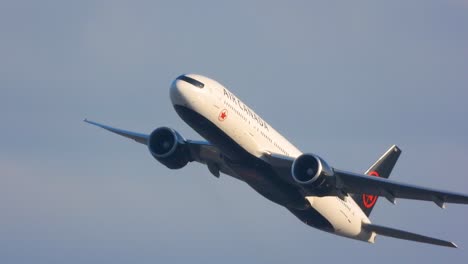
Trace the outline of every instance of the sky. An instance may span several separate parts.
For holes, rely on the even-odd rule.
[[[288,263],[353,261],[363,263],[441,263],[448,260],[460,263],[468,258],[467,206],[449,204],[444,211],[432,203],[400,200],[394,206],[382,199],[372,213],[371,220],[375,223],[451,240],[460,246],[457,250],[380,237],[374,245],[330,235],[304,225],[284,209],[268,201],[244,184],[225,175],[216,180],[203,165],[191,164],[181,170],[171,171],[153,159],[145,147],[82,122],[86,118],[133,131],[148,133],[160,126],[170,126],[189,139],[202,139],[176,115],[169,100],[169,85],[181,73],[197,73],[219,80],[301,150],[321,155],[334,167],[359,172],[365,171],[390,145],[396,144],[404,151],[391,177],[398,181],[468,194],[468,174],[464,167],[468,162],[468,0],[324,1],[55,1],[1,0],[0,8],[0,263]]]

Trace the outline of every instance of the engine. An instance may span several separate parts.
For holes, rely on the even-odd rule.
[[[180,169],[184,167],[190,160],[190,155],[185,140],[179,133],[172,129],[167,127],[161,127],[154,130],[151,134],[148,141],[148,148],[153,157],[170,169]]]
[[[303,154],[295,159],[292,166],[292,175],[294,180],[309,190],[317,190],[323,189],[327,187],[327,183],[333,178],[334,174],[333,169],[321,158],[313,154]]]

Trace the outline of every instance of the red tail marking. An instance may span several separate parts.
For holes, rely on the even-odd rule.
[[[373,207],[375,204],[378,198],[378,196],[374,195],[363,194],[362,197],[362,199],[364,207],[368,208],[368,209]],[[372,171],[367,175],[378,177],[380,176],[377,171]]]

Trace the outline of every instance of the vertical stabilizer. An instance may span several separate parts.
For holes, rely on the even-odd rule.
[[[393,145],[364,173],[367,175],[377,177],[388,178],[390,175],[402,151],[395,145]],[[368,217],[377,201],[378,196],[363,194],[353,194],[352,197],[360,207]]]

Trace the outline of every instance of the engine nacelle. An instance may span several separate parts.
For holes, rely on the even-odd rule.
[[[306,189],[319,189],[326,186],[326,184],[334,175],[333,169],[321,158],[319,156],[312,154],[302,154],[301,156],[297,157],[293,163],[292,168],[292,175],[295,181],[302,185],[308,186]]]
[[[154,130],[151,134],[148,141],[148,148],[153,157],[170,169],[180,169],[184,167],[190,160],[190,155],[186,143],[185,139],[176,131],[170,128],[166,127],[161,127]]]

